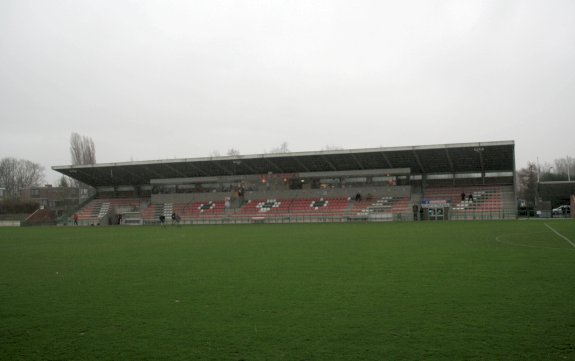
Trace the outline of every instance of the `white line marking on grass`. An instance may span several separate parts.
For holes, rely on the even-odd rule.
[[[557,231],[546,223],[544,223],[546,227],[547,227],[557,235],[565,240],[575,248],[575,243],[574,243],[569,239]]]
[[[509,245],[522,247],[533,248],[545,249],[560,250],[565,250],[565,248],[553,247],[537,245],[531,245],[513,242],[504,240],[504,237],[515,236],[522,236],[526,234],[524,233],[512,233],[510,234],[502,234],[495,237],[496,242]],[[545,232],[536,232],[542,234]],[[533,234],[535,233],[531,233],[529,234]]]

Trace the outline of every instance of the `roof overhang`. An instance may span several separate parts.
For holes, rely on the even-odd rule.
[[[51,169],[95,187],[150,184],[153,180],[158,183],[165,183],[159,180],[190,178],[199,178],[212,179],[220,177],[233,177],[254,174],[291,174],[295,173],[302,174],[322,173],[326,174],[342,172],[372,172],[376,170],[409,169],[412,174],[427,174],[514,171],[514,141],[485,142],[398,147],[387,147],[360,149],[264,154],[159,160],[83,165],[55,166]]]

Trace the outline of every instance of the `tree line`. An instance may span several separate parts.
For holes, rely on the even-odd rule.
[[[23,159],[17,159],[13,157],[5,157],[0,160],[0,188],[4,188],[4,199],[14,199],[20,197],[20,190],[32,187],[41,186],[45,181],[45,171],[44,167],[37,163]],[[96,164],[95,147],[94,142],[90,137],[82,136],[76,133],[72,133],[70,140],[70,152],[72,165],[91,164]],[[62,175],[59,186],[79,185],[76,181]]]
[[[40,185],[45,180],[44,171],[44,167],[28,160],[7,157],[0,160],[0,187],[4,189],[4,196],[7,198],[12,198],[19,195],[20,190],[32,186]]]

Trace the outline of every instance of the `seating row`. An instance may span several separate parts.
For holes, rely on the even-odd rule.
[[[452,212],[494,212],[503,210],[503,196],[500,187],[494,186],[477,186],[473,187],[452,187],[430,188],[425,190],[422,199],[431,201],[444,200],[452,204]]]
[[[117,213],[123,213],[129,211],[139,211],[145,203],[145,200],[138,198],[127,198],[123,199],[119,198],[115,198],[111,199],[94,199],[78,211],[78,220],[96,221],[108,214],[110,210],[114,210]]]
[[[400,214],[409,214],[411,210],[410,197],[391,197],[376,198],[357,200],[348,197],[289,199],[250,199],[237,208],[231,208],[224,200],[183,202],[151,204],[145,199],[95,199],[91,201],[78,212],[79,220],[97,221],[102,219],[113,211],[117,214],[126,213],[135,214],[139,213],[144,222],[157,222],[162,214],[168,221],[174,212],[184,221],[198,218],[245,217],[253,217],[300,216],[304,217],[315,216],[337,217],[342,216],[363,216],[375,214],[383,215]],[[482,205],[487,208],[487,202]]]

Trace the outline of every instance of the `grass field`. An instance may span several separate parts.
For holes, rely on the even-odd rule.
[[[0,229],[0,359],[7,360],[447,360],[575,360],[575,221],[537,221],[347,224],[265,225],[154,227],[72,227]]]

